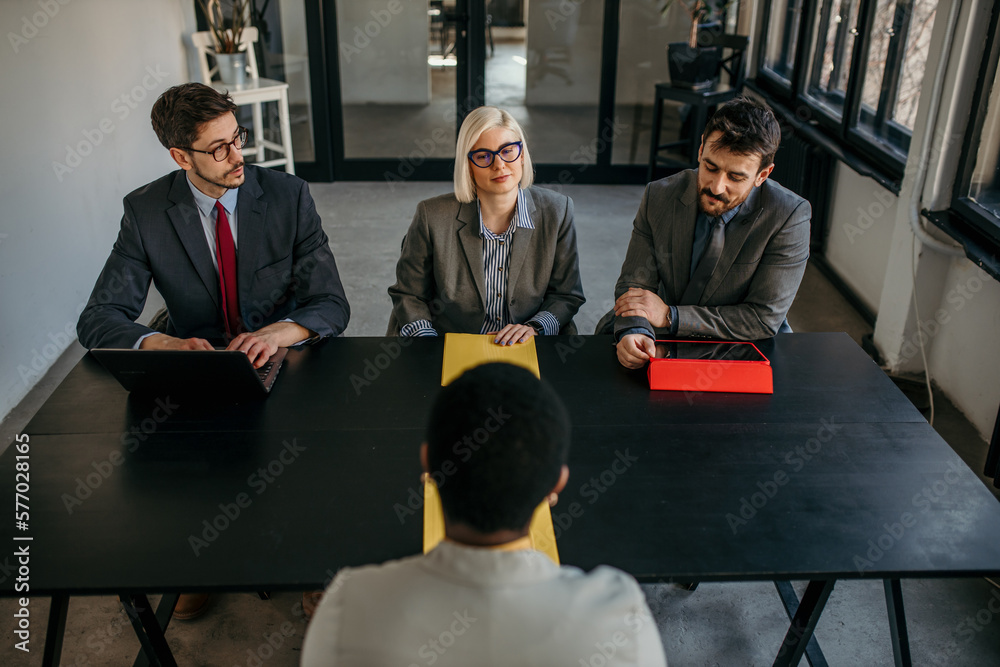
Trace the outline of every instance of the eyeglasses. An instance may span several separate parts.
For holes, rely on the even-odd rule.
[[[241,150],[248,142],[248,129],[243,127],[239,127],[235,138],[230,142],[221,144],[211,151],[207,151],[190,148],[184,148],[184,150],[211,155],[216,162],[221,162],[227,159],[230,153],[231,147]]]
[[[481,168],[486,168],[490,167],[494,160],[494,156],[498,156],[505,162],[510,163],[515,161],[521,156],[522,150],[522,141],[517,141],[502,145],[497,151],[491,151],[487,149],[482,149],[468,152],[468,157],[473,164]]]

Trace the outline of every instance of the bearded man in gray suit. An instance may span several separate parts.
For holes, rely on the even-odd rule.
[[[811,208],[809,202],[769,179],[781,135],[772,109],[752,98],[740,97],[720,107],[705,126],[697,168],[648,184],[635,220],[632,236],[615,290],[614,325],[619,361],[628,368],[641,368],[654,354],[655,337],[706,337],[733,340],[757,340],[790,330],[785,318],[802,278],[809,254]]]

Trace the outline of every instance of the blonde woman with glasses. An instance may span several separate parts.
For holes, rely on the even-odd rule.
[[[494,107],[481,107],[472,111],[462,124],[457,143],[454,177],[455,192],[420,202],[403,243],[396,269],[396,283],[388,289],[393,305],[387,335],[416,336],[453,332],[490,334],[498,345],[510,345],[526,341],[532,336],[576,332],[572,319],[585,301],[579,269],[572,199],[552,191],[532,186],[533,170],[525,136],[519,124],[508,112]]]

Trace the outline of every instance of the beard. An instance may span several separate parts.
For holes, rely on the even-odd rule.
[[[222,177],[211,177],[205,174],[196,166],[192,167],[195,174],[203,180],[215,186],[230,189],[234,189],[242,185],[245,179],[245,174],[242,174],[238,177],[233,177],[232,173],[244,167],[246,162],[242,161]]]
[[[714,216],[718,216],[730,211],[740,205],[746,199],[746,195],[737,200],[729,198],[724,195],[720,196],[713,195],[708,188],[700,189],[698,203],[699,210],[707,215]],[[710,210],[706,204],[706,199],[710,205],[722,206],[721,210]]]

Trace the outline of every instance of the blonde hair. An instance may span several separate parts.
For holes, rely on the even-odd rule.
[[[515,140],[521,142],[523,165],[522,176],[519,184],[522,189],[530,187],[533,182],[533,168],[524,132],[514,117],[506,111],[493,106],[484,106],[475,109],[468,114],[461,126],[457,141],[454,180],[455,196],[460,202],[468,203],[477,199],[475,182],[470,172],[471,165],[467,154],[471,151],[483,132],[497,128],[505,128],[517,135]]]

